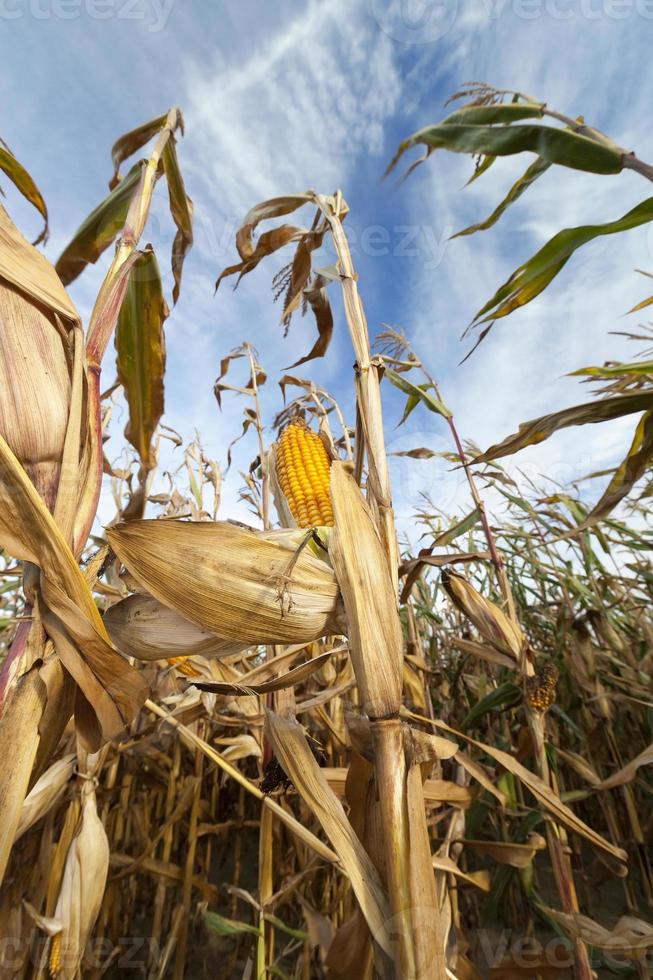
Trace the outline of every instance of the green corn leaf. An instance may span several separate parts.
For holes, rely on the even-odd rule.
[[[20,192],[38,211],[44,220],[44,228],[34,244],[47,241],[48,233],[48,216],[47,207],[42,195],[30,174],[0,140],[0,168],[9,178]]]
[[[386,366],[384,374],[393,385],[409,396],[406,405],[403,416],[399,424],[403,423],[417,404],[421,402],[431,411],[446,418],[452,418],[452,413],[442,402],[431,393],[431,385],[416,385],[410,381],[403,375]]]
[[[653,197],[645,200],[619,219],[600,225],[589,225],[566,229],[559,232],[525,263],[516,270],[474,317],[473,324],[479,324],[498,319],[525,305],[543,291],[579,247],[599,237],[623,232],[653,221]]]
[[[588,367],[569,373],[569,377],[578,376],[586,376],[606,378],[626,376],[631,374],[638,375],[646,375],[653,374],[653,361],[640,361],[638,362],[622,363],[610,365]]]
[[[614,508],[630,491],[634,485],[646,472],[653,453],[653,411],[647,411],[640,419],[630,448],[626,457],[619,466],[599,501],[592,510],[582,526],[586,526],[607,516]]]
[[[483,175],[495,162],[497,158],[490,155],[486,155],[481,158],[476,167],[473,174],[466,183],[465,187],[468,186]]]
[[[204,921],[210,930],[224,936],[231,936],[246,933],[259,937],[260,933],[258,928],[250,924],[226,918],[214,912],[206,911],[204,914]]]
[[[271,914],[265,914],[264,917],[266,921],[270,923],[276,928],[293,938],[304,942],[308,941],[309,935],[306,931],[292,928],[287,925],[279,918]]]
[[[477,231],[485,230],[493,226],[512,203],[518,199],[540,176],[548,170],[551,164],[538,157],[511,188],[506,196],[489,216],[484,221],[470,226],[456,233],[450,237],[455,238],[475,233]]]
[[[62,282],[67,285],[79,276],[87,265],[95,263],[104,250],[113,242],[124,226],[131,200],[139,188],[141,172],[145,162],[141,161],[133,166],[124,178],[85,220],[79,228],[57,261],[55,268]]]
[[[511,681],[502,684],[479,701],[468,713],[462,723],[461,727],[464,732],[486,714],[500,712],[521,703],[523,697],[521,689]]]
[[[634,413],[653,410],[653,392],[637,392],[626,395],[615,396],[571,407],[521,424],[517,433],[510,436],[474,459],[474,463],[487,462],[504,456],[511,455],[528,446],[537,444],[547,439],[557,430],[574,426],[606,421]]]
[[[433,543],[433,547],[443,547],[450,544],[461,535],[472,528],[479,522],[481,514],[478,506],[466,517],[436,537]]]
[[[576,170],[601,174],[615,174],[621,172],[623,165],[622,154],[619,149],[567,129],[562,129],[540,124],[528,124],[501,126],[463,124],[448,122],[422,128],[401,144],[388,169],[392,170],[404,152],[415,145],[422,144],[429,149],[446,149],[453,152],[497,156],[509,156],[523,152],[532,152],[550,164],[558,164]]]
[[[444,119],[439,125],[450,125],[454,124],[475,125],[510,124],[516,121],[531,118],[542,118],[544,106],[536,103],[511,103],[480,106],[469,106],[456,110]]]
[[[133,266],[117,322],[115,342],[116,343],[118,380],[123,386],[129,409],[129,421],[124,434],[139,454],[143,468],[147,471],[155,465],[151,447],[152,437],[164,409],[164,388],[165,350],[163,326],[167,313],[158,264],[152,249],[143,252]]]

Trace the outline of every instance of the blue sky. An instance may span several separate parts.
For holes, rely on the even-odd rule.
[[[241,400],[227,397],[220,415],[211,390],[222,355],[245,339],[255,344],[270,378],[263,394],[268,421],[283,406],[276,378],[313,345],[311,319],[296,319],[284,341],[270,290],[271,276],[287,257],[260,266],[234,292],[226,282],[215,297],[212,286],[221,268],[235,260],[234,231],[250,206],[268,197],[312,188],[327,193],[341,187],[351,209],[347,222],[371,334],[387,323],[403,328],[440,383],[463,436],[486,448],[529,418],[589,398],[589,390],[564,373],[611,358],[631,358],[637,349],[608,332],[637,326],[638,317],[623,318],[623,313],[647,294],[647,281],[632,270],[653,270],[653,232],[649,226],[593,243],[572,259],[551,287],[529,307],[499,323],[467,364],[459,336],[473,315],[511,271],[563,226],[614,219],[651,193],[635,173],[600,178],[551,169],[491,231],[449,242],[448,235],[488,214],[530,161],[526,156],[502,162],[463,192],[472,165],[467,157],[436,154],[403,185],[379,180],[400,139],[443,116],[443,102],[463,81],[478,79],[527,92],[571,116],[580,114],[647,161],[653,161],[651,125],[653,1],[633,0],[344,0],[266,3],[261,0],[0,0],[3,106],[1,135],[41,186],[51,212],[51,237],[45,251],[54,261],[81,220],[103,198],[111,171],[109,150],[117,136],[177,103],[184,112],[187,133],[178,148],[187,188],[195,203],[196,241],[186,263],[182,296],[167,323],[167,388],[165,421],[189,440],[197,427],[210,453],[224,463],[227,445],[240,429]],[[518,456],[510,466],[567,481],[615,462],[628,443],[633,421],[569,431]],[[396,461],[392,462],[396,504],[407,531],[411,509],[425,491],[448,512],[466,511],[466,490],[442,461]],[[384,386],[389,450],[451,448],[442,419],[415,411],[408,426],[396,430],[402,404],[394,391]],[[337,329],[327,358],[297,371],[329,387],[349,411],[352,356],[338,297],[333,295]],[[173,233],[161,183],[145,241],[152,241],[166,270]],[[257,447],[242,442],[225,488],[222,517],[239,516],[237,468],[247,466]],[[70,288],[85,318],[109,259],[105,256]],[[10,193],[9,210],[28,235],[39,223]],[[117,415],[106,454],[119,457],[124,419]],[[103,366],[107,387],[115,375],[111,348]]]

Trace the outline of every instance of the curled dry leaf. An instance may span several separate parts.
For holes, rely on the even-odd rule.
[[[492,841],[464,840],[464,846],[483,856],[488,856],[498,863],[522,869],[530,866],[536,853],[546,848],[546,840],[540,835],[536,833],[530,833],[527,843],[521,844],[508,842]]]
[[[653,743],[616,773],[596,785],[596,789],[603,790],[610,789],[627,784],[633,780],[639,767],[653,764]]]
[[[636,960],[653,947],[653,925],[634,917],[628,916],[621,917],[611,931],[588,917],[577,913],[566,913],[550,908],[544,908],[543,911],[563,928],[568,935],[575,939],[579,939],[594,947],[608,951],[628,959]]]
[[[445,872],[453,875],[458,878],[463,882],[478,888],[484,892],[489,892],[491,882],[490,873],[484,870],[472,872],[464,872],[451,858],[435,855],[432,859],[432,865],[436,870]]]

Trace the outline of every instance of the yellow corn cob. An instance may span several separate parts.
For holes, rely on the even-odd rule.
[[[175,667],[179,672],[188,677],[196,677],[200,676],[200,672],[189,662],[187,657],[180,656],[182,657],[167,658],[167,663],[171,666]]]
[[[276,464],[278,482],[298,527],[333,526],[333,514],[329,491],[330,469],[330,459],[321,438],[308,428],[304,420],[298,419],[284,427],[277,445]]]
[[[544,713],[555,703],[557,691],[557,684],[559,673],[555,664],[547,663],[543,667],[540,673],[526,679],[525,686],[526,700],[533,711]]]
[[[61,933],[57,933],[52,937],[51,941],[48,968],[50,977],[54,980],[59,974],[61,970],[61,954],[62,940]]]

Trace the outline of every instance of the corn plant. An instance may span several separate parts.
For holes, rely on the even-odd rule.
[[[166,303],[157,259],[150,248],[139,250],[156,181],[165,176],[177,233],[172,254],[174,304],[192,237],[192,205],[185,190],[174,146],[182,115],[174,109],[116,141],[109,194],[83,223],[53,268],[0,210],[1,377],[0,420],[3,645],[0,792],[0,933],[15,943],[6,976],[90,977],[126,968],[130,937],[149,936],[139,955],[147,976],[180,978],[200,969],[225,975],[352,978],[524,976],[523,941],[529,941],[529,976],[570,975],[585,978],[618,948],[629,971],[645,978],[653,931],[640,910],[652,901],[648,767],[653,760],[650,691],[651,642],[648,484],[637,501],[630,492],[648,470],[651,365],[645,360],[583,368],[578,375],[601,383],[600,399],[535,420],[484,453],[465,442],[439,384],[399,330],[384,330],[373,349],[345,230],[348,206],[342,194],[294,193],[253,206],[236,234],[237,261],[217,279],[247,275],[291,245],[291,260],[272,276],[286,329],[295,313],[312,310],[319,336],[295,370],[326,354],[337,325],[328,294],[339,287],[354,356],[354,419],[314,380],[287,373],[280,381],[284,399],[271,436],[260,407],[265,362],[246,338],[222,358],[214,395],[245,398],[242,434],[256,454],[241,491],[255,526],[219,519],[221,474],[197,440],[188,446],[161,422],[164,393]],[[652,169],[599,132],[523,95],[473,84],[470,103],[407,142],[477,155],[476,179],[501,156],[529,150],[537,159],[490,217],[460,234],[488,229],[552,165],[613,174],[627,168],[650,180]],[[472,500],[468,514],[442,514],[435,486],[416,513],[426,544],[414,555],[397,538],[381,395],[389,384],[407,396],[401,423],[416,409],[439,415],[453,442],[445,458],[464,469]],[[597,504],[589,508],[578,486],[521,485],[496,461],[567,426],[641,413],[632,447]],[[583,242],[651,220],[648,201],[609,225],[564,230],[520,268],[477,315],[482,339],[493,322],[536,297]],[[111,463],[101,449],[112,422],[113,388],[102,396],[99,368],[115,329],[117,377],[129,407],[127,462]],[[85,331],[64,287],[116,240],[116,250]],[[48,223],[46,204],[24,168],[2,147],[0,166]],[[103,531],[93,524],[103,471],[112,484],[117,518]],[[156,484],[160,440],[170,438],[184,457],[177,470]],[[520,939],[488,960],[485,942],[496,924]],[[611,923],[600,902],[606,878],[626,914]],[[121,177],[122,163],[152,140],[152,154]],[[505,504],[498,524],[483,501],[488,487]],[[258,225],[302,211],[313,212],[305,224]],[[316,267],[319,250],[330,238],[336,265]],[[569,958],[559,969],[549,953],[554,941]],[[416,466],[434,453],[421,446],[408,453]]]

